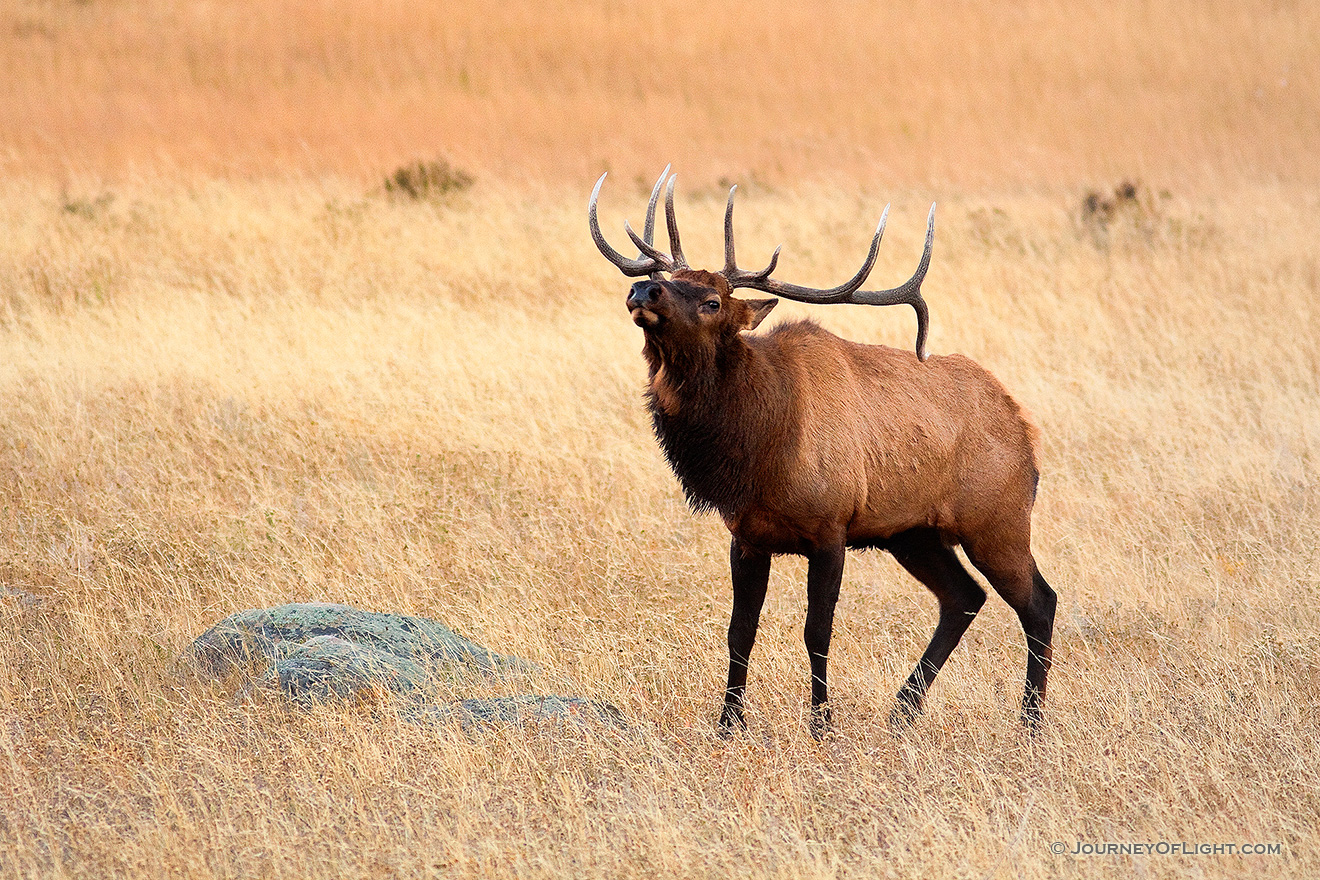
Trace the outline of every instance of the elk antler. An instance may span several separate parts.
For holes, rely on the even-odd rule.
[[[614,249],[606,242],[600,229],[597,214],[598,197],[607,173],[602,174],[594,188],[589,204],[589,225],[593,239],[601,253],[627,276],[632,277],[648,274],[654,277],[660,272],[671,272],[689,267],[682,253],[674,210],[673,198],[676,175],[670,176],[670,166],[666,166],[653,188],[645,218],[643,234],[640,238],[625,220],[625,231],[641,251],[637,259],[629,259]],[[668,183],[666,198],[666,218],[672,256],[659,251],[653,244],[656,206],[660,192],[667,179]]]
[[[845,302],[864,283],[875,261],[883,232],[888,207],[877,228],[867,257],[859,271],[847,283],[831,289],[816,289],[769,279],[776,266],[782,246],[777,247],[768,265],[760,271],[752,272],[741,269],[736,265],[732,219],[733,205],[737,187],[731,187],[725,215],[725,267],[721,273],[733,288],[746,287],[804,302],[821,303]]]
[[[906,283],[890,290],[872,291],[859,290],[872,268],[886,224],[889,205],[884,209],[865,262],[851,280],[833,289],[815,289],[773,280],[769,277],[776,267],[781,247],[775,250],[767,267],[755,272],[740,269],[736,264],[732,217],[736,185],[730,191],[725,214],[725,267],[722,273],[732,288],[746,287],[804,303],[821,304],[841,303],[875,305],[909,304],[917,311],[918,329],[915,349],[919,359],[924,361],[927,356],[925,346],[928,330],[928,310],[919,290],[929,265],[933,244],[935,204],[931,205],[924,251],[916,272]]]

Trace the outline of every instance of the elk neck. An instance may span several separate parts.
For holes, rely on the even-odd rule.
[[[696,511],[716,510],[727,518],[755,502],[765,487],[774,484],[774,469],[796,434],[796,416],[791,395],[759,344],[740,333],[714,344],[670,348],[648,338],[644,353],[650,368],[647,402],[656,436],[671,467],[683,487],[689,503]],[[766,454],[767,447],[779,449],[780,455]]]

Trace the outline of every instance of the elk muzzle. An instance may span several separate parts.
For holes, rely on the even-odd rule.
[[[652,326],[660,321],[660,316],[650,309],[657,303],[663,290],[660,282],[651,279],[634,282],[631,286],[627,301],[627,306],[633,318],[634,322],[640,326]]]

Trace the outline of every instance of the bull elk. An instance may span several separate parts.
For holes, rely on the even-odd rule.
[[[683,256],[674,210],[674,180],[667,167],[653,188],[641,236],[624,224],[640,254],[630,259],[607,244],[600,230],[596,207],[605,174],[596,184],[588,206],[589,229],[600,252],[627,276],[650,276],[632,284],[625,304],[642,331],[649,379],[646,397],[655,435],[695,511],[717,510],[731,534],[732,613],[728,632],[729,670],[719,727],[724,734],[743,727],[747,669],[774,555],[797,554],[808,558],[805,642],[811,669],[810,731],[818,738],[829,728],[827,659],[847,548],[881,548],[936,595],[939,621],[926,650],[900,690],[889,720],[898,726],[919,715],[929,686],[978,612],[987,596],[953,552],[957,544],[1018,615],[1029,648],[1021,720],[1036,728],[1050,664],[1056,596],[1036,566],[1030,545],[1030,518],[1038,481],[1035,431],[1019,406],[989,372],[962,355],[926,356],[927,310],[919,290],[932,254],[934,211],[932,204],[923,255],[912,279],[891,291],[862,291],[884,233],[886,207],[863,265],[849,281],[833,289],[815,289],[773,280],[779,249],[762,271],[743,270],[735,260],[732,188],[724,220],[725,266],[719,273],[692,269]],[[739,287],[807,303],[909,304],[918,312],[916,353],[844,340],[809,321],[782,323],[765,334],[752,335],[779,300],[733,298]],[[657,200],[667,179],[665,204],[670,253],[659,250],[653,240]]]

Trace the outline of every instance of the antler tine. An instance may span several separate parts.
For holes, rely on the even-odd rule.
[[[643,234],[644,240],[649,243],[654,243],[655,213],[661,191],[670,172],[671,165],[667,165],[655,184],[649,199]]]
[[[625,220],[625,231],[644,256],[649,257],[658,264],[663,271],[671,271],[679,266],[674,265],[675,261],[670,256],[665,254],[653,245],[646,237],[638,235],[632,228],[629,223]]]
[[[648,255],[646,259],[631,259],[618,252],[607,243],[600,229],[597,210],[598,196],[608,173],[603,173],[593,189],[588,208],[589,227],[593,240],[601,253],[627,276],[633,277],[655,273],[661,271],[671,271],[672,261]],[[658,193],[658,186],[654,192],[648,214],[648,221],[645,228],[648,233],[647,239],[652,236],[654,225],[654,208]],[[635,234],[624,224],[631,236],[635,238]]]
[[[674,206],[674,194],[676,175],[669,177],[666,193],[666,213],[667,229],[672,257],[673,269],[686,269],[690,268],[682,252]]]
[[[731,187],[726,208],[724,225],[725,245],[725,267],[722,273],[733,289],[745,285],[751,281],[765,280],[776,268],[782,245],[776,248],[768,265],[762,270],[755,272],[748,272],[739,268],[736,263],[733,228],[733,208],[737,185]]]
[[[736,262],[733,229],[733,208],[737,185],[735,184],[730,189],[726,207],[724,223],[725,257],[725,265],[724,274],[727,280],[731,280],[731,276],[738,271]]]
[[[918,321],[918,330],[915,347],[918,358],[923,361],[928,357],[925,345],[928,332],[928,308],[920,292],[921,285],[928,269],[933,247],[934,221],[936,204],[932,203],[928,218],[928,223],[924,251],[918,267],[912,277],[905,283],[892,289],[876,291],[857,291],[847,302],[870,305],[908,304],[914,308]]]
[[[648,243],[654,243],[655,213],[660,193],[666,180],[669,175],[672,165],[668,163],[655,183],[649,201],[644,226],[643,238]],[[654,280],[660,277],[659,271],[652,271],[649,276]],[[643,250],[639,256],[646,254]]]

